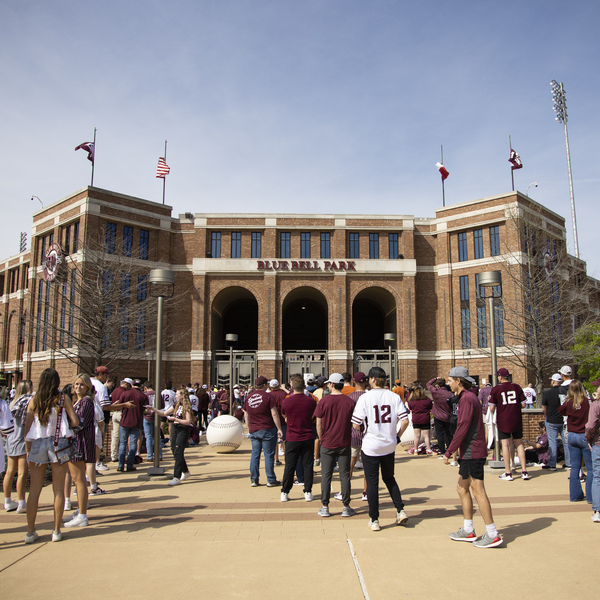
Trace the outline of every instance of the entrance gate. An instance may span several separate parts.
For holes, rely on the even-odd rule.
[[[327,351],[314,350],[312,351],[294,351],[286,352],[284,356],[283,369],[283,381],[288,383],[290,375],[297,373],[302,374],[311,373],[315,375],[315,378],[328,375]]]
[[[256,352],[246,351],[233,351],[233,385],[238,384],[246,386],[253,384],[257,374],[257,367]],[[213,351],[212,374],[211,382],[219,386],[230,386],[230,355],[228,351]]]
[[[376,366],[382,368],[389,376],[389,380],[392,388],[396,379],[395,374],[397,370],[397,352],[392,349],[392,357],[391,374],[390,371],[390,359],[389,350],[356,350],[354,353],[354,366],[355,372],[362,372],[367,374],[372,367]]]

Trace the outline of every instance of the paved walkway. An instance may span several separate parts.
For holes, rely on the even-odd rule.
[[[301,487],[293,487],[290,503],[280,503],[280,488],[250,487],[249,470],[250,441],[245,438],[240,449],[232,455],[215,454],[204,442],[185,451],[193,478],[172,489],[163,480],[142,481],[133,473],[116,473],[114,462],[99,482],[110,493],[90,499],[90,527],[75,530],[63,529],[63,542],[51,543],[52,518],[50,486],[43,490],[38,517],[39,542],[25,546],[26,517],[13,512],[0,514],[0,578],[5,599],[64,599],[67,593],[93,600],[100,598],[152,599],[169,597],[221,599],[306,599],[316,597],[332,600],[389,600],[393,598],[463,599],[469,597],[545,599],[572,589],[577,597],[597,597],[596,553],[600,538],[600,524],[591,523],[591,508],[585,503],[569,503],[567,472],[560,470],[553,473],[531,468],[532,480],[499,481],[495,471],[486,472],[486,484],[497,525],[506,543],[499,549],[480,550],[467,543],[452,542],[446,535],[463,524],[456,489],[457,470],[432,457],[409,457],[401,447],[397,450],[396,473],[410,519],[406,527],[394,525],[395,509],[382,488],[381,532],[368,530],[367,503],[361,501],[362,471],[354,472],[352,504],[359,514],[352,518],[341,518],[341,502],[331,499],[331,519],[319,518],[320,467],[317,471],[314,503],[305,503]],[[474,515],[477,533],[484,533],[482,518]],[[162,461],[171,475],[173,459]],[[339,492],[339,481],[335,475],[333,489]],[[276,467],[280,479],[284,467]]]

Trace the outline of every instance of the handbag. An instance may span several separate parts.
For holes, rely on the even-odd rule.
[[[57,416],[57,423],[53,442],[54,448],[58,463],[61,466],[72,460],[73,450],[73,439],[68,437],[69,443],[65,446],[58,449],[62,419],[62,415],[64,408],[64,395],[62,395],[58,405],[60,407]]]

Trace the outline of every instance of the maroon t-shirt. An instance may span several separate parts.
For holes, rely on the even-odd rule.
[[[355,405],[353,400],[343,394],[329,394],[320,400],[315,411],[314,416],[322,419],[322,433],[321,444],[324,448],[333,449],[344,447],[351,446],[351,420]]]
[[[577,433],[585,433],[586,424],[588,419],[589,409],[589,402],[587,398],[583,398],[582,403],[579,409],[574,409],[572,399],[567,400],[563,405],[558,407],[558,410],[560,414],[567,417],[567,428],[568,432]]]
[[[497,425],[499,430],[505,433],[511,433],[516,431],[522,429],[522,422],[521,403],[525,403],[525,397],[522,389],[518,384],[506,382],[504,382],[492,388],[489,398],[489,404],[496,405],[497,415]]]
[[[282,412],[285,416],[287,420],[287,424],[286,441],[294,442],[305,441],[314,439],[313,424],[312,418],[316,408],[317,404],[313,398],[302,393],[294,393],[282,400]]]
[[[447,449],[445,455],[448,459],[458,448],[460,458],[469,460],[474,459],[487,458],[487,451],[481,406],[477,396],[469,391],[463,390],[459,396],[457,415],[457,428],[451,443]]]
[[[127,389],[121,386],[117,386],[113,391],[111,395],[111,403],[113,404],[117,404],[122,403],[121,398],[124,393],[128,391]]]
[[[271,394],[261,390],[254,390],[245,400],[243,408],[248,413],[248,423],[249,433],[253,433],[257,431],[269,429],[276,427],[270,409],[276,406],[275,398]]]
[[[123,409],[120,427],[142,428],[142,419],[144,411],[144,406],[149,405],[148,397],[140,389],[132,388],[131,390],[127,390],[120,398],[120,403],[132,402],[134,404],[134,408],[130,409]]]
[[[270,394],[275,398],[276,404],[277,409],[281,420],[282,418],[282,403],[284,399],[289,395],[285,390],[279,389],[271,390]],[[286,437],[287,439],[287,434]]]
[[[429,398],[418,400],[409,400],[408,405],[412,414],[412,420],[413,426],[426,425],[430,423],[430,414],[433,403]]]

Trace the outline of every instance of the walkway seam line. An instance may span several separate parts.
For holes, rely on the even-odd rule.
[[[12,563],[8,565],[1,569],[0,568],[0,573],[1,573],[28,557],[36,551],[43,547],[48,543],[44,542],[39,545],[30,552],[16,560]]]
[[[358,561],[352,544],[349,538],[347,538],[347,543],[348,541],[349,548],[355,567],[361,588],[363,594],[364,600],[369,600],[369,597],[365,582],[364,581]]]

